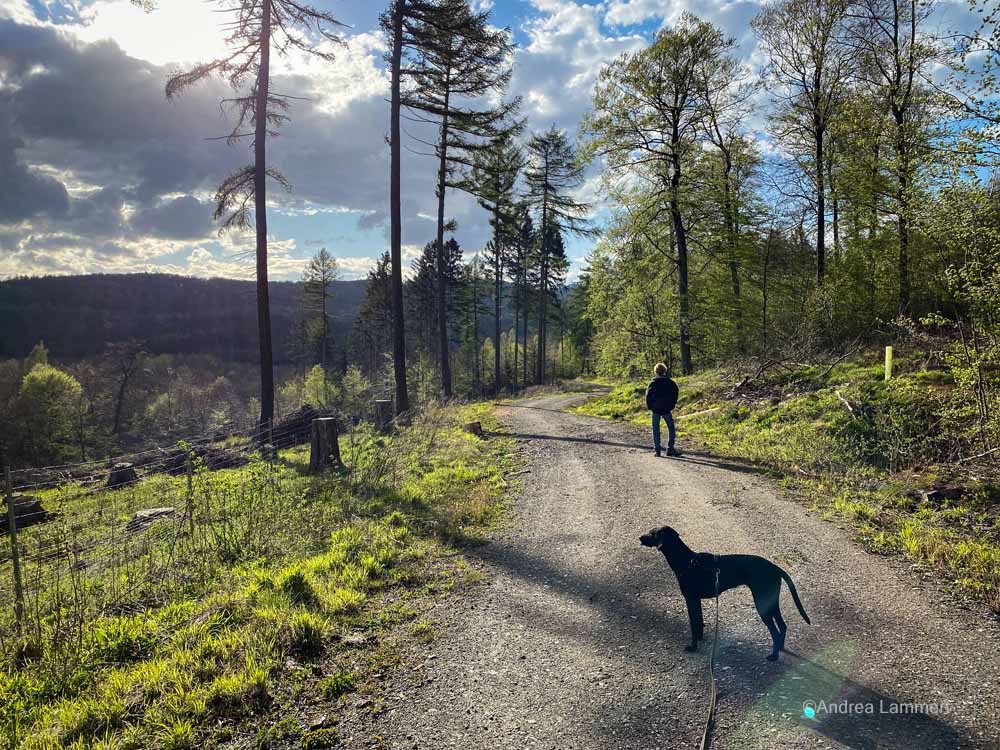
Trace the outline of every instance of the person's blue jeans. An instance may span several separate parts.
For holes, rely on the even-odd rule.
[[[666,423],[668,430],[668,449],[674,449],[676,433],[674,421],[671,413],[660,414],[654,412],[652,415],[652,428],[654,448],[657,452],[661,450],[661,440],[660,421],[661,417]]]

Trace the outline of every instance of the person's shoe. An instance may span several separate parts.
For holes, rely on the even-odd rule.
[[[667,448],[666,455],[670,457],[678,457],[682,455],[682,453],[674,448]]]
[[[661,457],[661,450],[659,449],[655,449],[655,456],[657,457]]]

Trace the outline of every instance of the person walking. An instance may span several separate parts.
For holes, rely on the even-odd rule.
[[[666,455],[674,457],[682,454],[675,449],[675,442],[676,432],[672,412],[677,402],[679,391],[677,384],[669,377],[666,365],[662,363],[657,363],[654,368],[654,377],[647,387],[645,398],[645,402],[652,415],[652,430],[655,453],[657,457],[661,456],[661,441],[660,422],[661,418],[666,422],[668,433],[668,442]]]

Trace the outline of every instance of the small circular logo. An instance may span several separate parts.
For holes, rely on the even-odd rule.
[[[811,720],[816,718],[816,705],[814,701],[805,701],[803,704],[803,714],[806,718]]]

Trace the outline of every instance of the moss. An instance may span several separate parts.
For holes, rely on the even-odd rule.
[[[305,733],[301,739],[301,750],[326,750],[337,747],[340,740],[340,736],[336,729],[330,728],[319,728]]]
[[[319,686],[320,692],[324,698],[330,701],[337,701],[343,696],[353,691],[355,686],[355,679],[353,674],[349,672],[343,672],[323,679]]]

